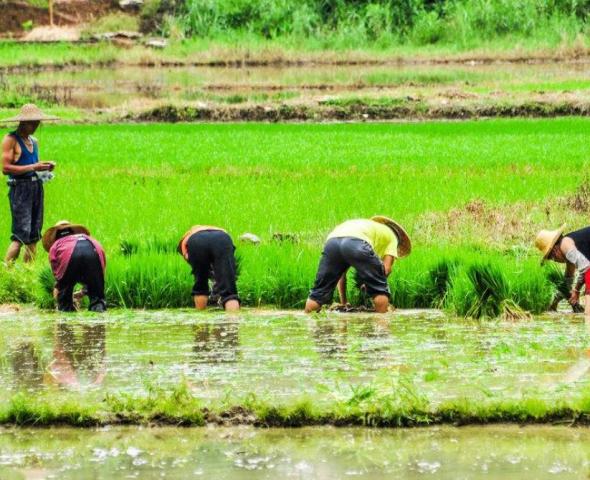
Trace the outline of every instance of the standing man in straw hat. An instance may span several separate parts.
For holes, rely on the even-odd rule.
[[[56,282],[54,290],[54,294],[60,311],[75,311],[73,299],[75,286],[79,283],[83,285],[83,295],[89,295],[89,311],[102,312],[106,310],[106,305],[104,289],[104,273],[106,265],[105,253],[99,242],[90,236],[90,233],[86,227],[65,221],[60,221],[44,233],[42,241],[44,249],[49,252],[49,259]]]
[[[370,219],[349,220],[338,226],[329,234],[323,250],[315,282],[305,306],[305,313],[321,310],[322,305],[331,303],[334,290],[337,285],[342,305],[346,303],[346,273],[350,267],[356,268],[359,280],[373,299],[376,313],[387,313],[389,306],[390,292],[387,278],[391,273],[394,260],[409,255],[411,251],[411,241],[402,227],[394,221],[384,216],[375,216]]]
[[[571,291],[569,301],[574,311],[582,311],[579,301],[581,288],[585,285],[585,313],[590,315],[590,226],[564,235],[565,224],[557,230],[543,230],[538,233],[534,244],[543,254],[542,265],[547,259],[560,263],[565,263],[565,277],[566,283]],[[553,302],[554,308],[563,297],[558,293]]]
[[[0,122],[18,122],[17,128],[5,136],[2,143],[2,168],[3,174],[8,176],[10,210],[12,218],[12,229],[11,242],[4,260],[9,263],[17,259],[20,253],[21,247],[25,245],[24,261],[29,262],[33,259],[36,251],[36,244],[40,239],[43,222],[44,194],[42,182],[37,174],[38,172],[51,171],[56,165],[52,162],[40,162],[38,141],[33,136],[41,121],[56,120],[58,118],[46,115],[34,105],[28,104],[22,107],[20,114],[14,117]]]

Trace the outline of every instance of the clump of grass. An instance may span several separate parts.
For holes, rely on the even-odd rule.
[[[505,276],[497,266],[490,263],[477,263],[468,267],[465,273],[469,288],[454,297],[454,307],[458,313],[464,316],[478,319],[483,318],[495,318],[500,317],[511,320],[516,320],[529,318],[529,314],[513,301],[510,295],[510,288]]]
[[[569,424],[588,424],[590,399],[588,390],[568,399],[548,399],[525,393],[522,398],[506,400],[493,397],[460,398],[434,404],[420,394],[409,380],[400,377],[389,391],[379,391],[371,385],[354,386],[349,397],[340,398],[328,403],[319,404],[306,397],[290,399],[284,402],[272,402],[248,393],[241,398],[226,398],[219,403],[207,403],[194,394],[186,382],[180,382],[178,386],[168,389],[151,386],[145,394],[109,393],[103,401],[92,400],[82,401],[72,395],[62,394],[59,399],[47,392],[34,396],[18,392],[0,406],[0,424],[43,426],[64,425],[79,427],[125,423],[138,425],[157,424],[204,426],[208,421],[223,424],[250,424],[267,427],[298,427],[316,425],[387,427],[401,427],[446,424],[460,425],[490,423],[552,423],[565,421]]]
[[[446,302],[448,293],[451,288],[452,281],[457,271],[458,265],[458,260],[442,259],[431,267],[423,276],[426,279],[420,285],[416,293],[417,303],[427,305],[428,308],[443,308]]]
[[[570,290],[565,279],[565,276],[562,270],[554,267],[547,269],[547,279],[553,286],[557,292],[561,294],[565,298],[569,298],[570,294]]]
[[[136,16],[127,14],[121,12],[117,12],[104,16],[95,22],[87,26],[82,33],[86,36],[90,36],[101,33],[125,31],[132,32],[137,32],[139,29],[139,21]]]

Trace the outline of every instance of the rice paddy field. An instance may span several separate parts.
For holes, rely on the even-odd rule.
[[[508,111],[523,103],[545,104],[566,105],[559,115],[569,115],[573,104],[584,114],[588,88],[586,64],[582,61],[552,65],[449,65],[258,69],[184,67],[5,71],[0,81],[2,117],[12,114],[23,100],[34,101],[65,118],[60,124],[45,124],[37,131],[42,159],[56,161],[55,179],[46,185],[45,227],[63,219],[85,224],[107,250],[107,314],[56,314],[51,296],[53,281],[45,251],[33,262],[0,269],[0,478],[300,478],[554,478],[580,478],[588,473],[587,426],[590,422],[589,320],[570,312],[567,303],[547,314],[554,293],[564,290],[562,271],[552,264],[542,266],[532,243],[538,230],[567,224],[571,230],[587,226],[590,207],[587,140],[590,121],[585,117],[480,119],[467,121],[368,122],[367,110],[414,105],[412,112],[505,105]],[[409,231],[414,253],[396,263],[389,279],[396,311],[385,314],[328,312],[310,316],[300,313],[312,285],[325,236],[341,221],[379,214],[395,218]],[[227,228],[237,247],[242,314],[228,315],[215,309],[202,313],[192,311],[190,266],[175,252],[180,237],[193,224],[211,224]],[[263,122],[163,123],[159,120],[191,120],[203,110],[219,112],[218,120],[252,120],[233,113],[309,107],[363,122],[267,123]],[[371,305],[356,288],[352,271],[348,295],[361,312]],[[7,201],[0,222],[8,245],[10,221]],[[257,246],[239,240],[246,232],[261,237]]]
[[[9,115],[25,101],[41,105],[68,121],[79,123],[95,123],[140,121],[289,121],[356,120],[459,119],[489,117],[547,117],[588,114],[590,106],[587,56],[566,61],[508,62],[476,60],[452,60],[447,63],[395,61],[377,61],[360,67],[354,64],[322,64],[249,66],[172,65],[153,67],[142,65],[73,66],[61,68],[10,69],[0,61],[0,113]]]
[[[445,307],[454,313],[497,316],[497,305],[508,299],[534,314],[545,310],[559,285],[560,275],[551,264],[542,269],[531,244],[539,228],[555,228],[566,221],[572,229],[585,226],[590,202],[584,174],[588,120],[581,118],[546,120],[502,120],[453,123],[388,124],[196,124],[46,125],[38,132],[43,158],[57,161],[56,179],[46,186],[46,226],[64,218],[85,224],[106,248],[108,259],[108,300],[113,307],[158,308],[190,306],[191,269],[175,251],[179,238],[194,223],[224,226],[234,238],[240,265],[239,286],[244,305],[301,308],[314,278],[323,242],[329,231],[343,220],[385,214],[397,219],[408,230],[414,242],[414,254],[396,264],[391,279],[394,305],[403,308]],[[44,253],[32,268],[19,266],[1,271],[0,298],[5,302],[33,301],[42,306],[50,303],[51,278]],[[499,282],[496,297],[479,305],[487,282]],[[248,231],[262,239],[259,245],[242,244],[237,238]],[[0,216],[0,229],[10,232],[9,215]]]

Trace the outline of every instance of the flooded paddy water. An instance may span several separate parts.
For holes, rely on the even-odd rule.
[[[434,477],[444,479],[573,479],[586,478],[590,469],[590,434],[589,430],[560,427],[535,427],[496,426],[492,427],[442,427],[404,430],[337,429],[325,427],[289,430],[281,429],[255,429],[251,427],[221,428],[108,428],[95,430],[53,429],[0,429],[0,478],[5,480],[20,479],[140,478],[145,479],[167,478],[266,479],[284,478],[328,480],[346,478],[376,479],[391,478],[416,479]]]
[[[154,388],[172,389],[181,382],[186,384],[192,393],[207,402],[253,395],[271,402],[284,402],[305,396],[318,405],[328,405],[335,400],[348,398],[360,387],[386,392],[403,387],[434,404],[450,399],[465,398],[519,399],[524,395],[533,395],[537,398],[567,398],[586,388],[590,375],[586,375],[590,345],[587,327],[581,317],[555,315],[517,323],[490,321],[475,322],[448,318],[437,312],[407,315],[395,314],[379,319],[371,315],[327,314],[313,318],[295,313],[251,312],[232,319],[223,315],[200,315],[187,311],[116,311],[99,318],[85,315],[63,316],[32,311],[3,315],[0,320],[3,333],[0,343],[0,399],[5,400],[20,391],[35,393],[48,392],[57,397],[66,393],[82,400],[99,400],[109,393],[144,393]]]
[[[294,312],[246,311],[238,316],[188,311],[111,311],[104,315],[42,313],[34,309],[0,314],[0,402],[6,404],[41,397],[57,403],[65,398],[79,405],[103,403],[108,396],[144,395],[153,390],[173,391],[181,381],[205,406],[247,397],[264,399],[270,406],[305,396],[312,404],[329,406],[335,402],[398,389],[436,405],[448,399],[516,399],[528,397],[564,400],[587,390],[590,369],[588,328],[581,316],[558,314],[515,323],[448,318],[438,311],[397,312],[386,316],[328,313],[311,317]],[[78,429],[62,427],[42,428],[14,427],[9,424],[0,428],[0,479],[169,478],[273,479],[278,478],[335,479],[351,477],[369,479],[396,478],[512,478],[517,479],[580,478],[590,471],[590,430],[584,427],[554,426],[442,426],[408,429],[310,427],[289,429],[246,426],[165,427],[157,426],[128,427],[113,425]]]

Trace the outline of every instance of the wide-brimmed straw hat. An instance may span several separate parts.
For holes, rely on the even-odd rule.
[[[398,258],[404,257],[410,254],[412,248],[410,239],[403,227],[393,220],[387,217],[383,216],[374,216],[370,219],[376,222],[381,223],[386,225],[393,230],[396,235],[398,239]]]
[[[563,224],[559,229],[555,230],[541,230],[537,235],[535,242],[535,247],[540,250],[543,255],[541,262],[542,265],[547,259],[555,245],[565,230],[566,224]]]
[[[17,116],[10,118],[0,120],[0,123],[11,122],[39,121],[52,121],[59,120],[59,117],[48,115],[42,112],[40,108],[33,104],[26,104],[22,106],[20,113]]]
[[[89,231],[84,225],[73,224],[65,220],[57,222],[54,226],[50,228],[43,234],[42,241],[43,246],[46,251],[49,251],[52,245],[55,243],[57,234],[58,232],[67,228],[72,230],[74,234],[81,234],[90,235]]]

